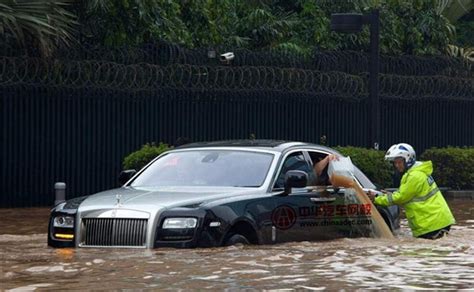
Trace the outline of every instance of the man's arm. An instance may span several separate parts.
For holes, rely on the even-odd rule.
[[[374,203],[381,206],[402,205],[409,201],[418,194],[422,193],[422,190],[425,178],[424,174],[418,173],[411,173],[407,179],[406,183],[401,184],[399,190],[392,193],[388,193],[384,195],[380,195],[374,198]]]
[[[323,171],[330,161],[337,159],[337,156],[333,154],[329,154],[323,159],[315,164],[313,168],[315,172],[318,177],[321,176],[321,175]]]

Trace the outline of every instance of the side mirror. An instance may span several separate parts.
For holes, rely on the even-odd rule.
[[[306,172],[298,170],[291,170],[287,172],[286,171],[285,177],[284,192],[285,194],[289,194],[291,193],[291,189],[295,187],[298,188],[303,188],[307,186],[308,176]]]
[[[121,187],[122,186],[134,175],[135,175],[136,171],[135,169],[130,169],[128,170],[124,170],[120,172],[118,180]]]

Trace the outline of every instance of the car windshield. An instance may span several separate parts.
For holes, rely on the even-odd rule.
[[[245,151],[217,150],[194,150],[196,151],[173,152],[166,155],[157,160],[145,170],[132,182],[131,186],[151,186],[155,187],[164,186],[218,186],[241,187],[258,187],[262,185],[268,173],[274,154]]]

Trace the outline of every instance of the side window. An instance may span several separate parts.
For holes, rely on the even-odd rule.
[[[356,179],[362,187],[367,188],[376,188],[370,180],[366,177],[364,173],[362,173],[355,165],[355,170],[354,174]],[[316,173],[316,185],[331,185],[328,174],[328,165],[326,165],[322,173],[318,177]],[[310,157],[314,168],[314,165],[325,158],[328,154],[326,153],[314,151],[308,151],[308,153]]]
[[[354,174],[356,178],[363,188],[368,188],[375,189],[377,188],[365,174],[356,166],[355,168],[355,172]]]
[[[312,167],[306,160],[302,152],[295,152],[286,157],[277,180],[274,187],[277,188],[283,188],[285,180],[285,174],[290,170],[300,170],[306,172],[308,175],[308,185],[311,185],[311,181],[314,176]]]
[[[315,172],[316,180],[315,184],[323,186],[327,185],[331,185],[328,174],[327,169],[328,171],[328,167],[327,164],[320,175],[317,175]],[[312,151],[308,151],[308,153],[310,157],[313,164],[313,166],[325,158],[325,157],[329,154],[320,152]]]

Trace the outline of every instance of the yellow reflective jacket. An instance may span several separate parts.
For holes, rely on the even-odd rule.
[[[393,193],[376,197],[374,203],[381,206],[399,205],[404,207],[407,219],[412,232],[415,237],[443,228],[455,223],[455,220],[442,194],[431,176],[433,169],[431,160],[423,162],[417,162],[403,175],[399,189]]]

